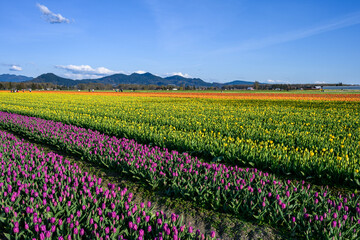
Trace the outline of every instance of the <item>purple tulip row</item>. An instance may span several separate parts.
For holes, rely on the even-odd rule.
[[[125,239],[209,239],[215,237],[215,232],[211,232],[210,236],[206,236],[198,230],[194,231],[192,226],[183,225],[180,216],[173,213],[169,216],[162,212],[154,213],[151,202],[143,203],[136,203],[132,200],[133,194],[128,192],[126,188],[121,189],[110,183],[105,188],[102,184],[102,179],[82,171],[76,164],[72,164],[61,156],[51,152],[46,154],[35,146],[24,142],[5,132],[0,131],[0,232],[8,239]]]
[[[122,174],[139,179],[153,187],[165,188],[169,194],[179,195],[186,199],[216,210],[231,212],[235,215],[247,216],[286,229],[296,236],[303,235],[314,237],[341,237],[356,238],[360,229],[360,196],[356,194],[341,195],[329,191],[327,187],[316,188],[311,186],[303,181],[285,180],[278,180],[274,175],[255,169],[243,168],[221,164],[212,164],[203,162],[187,154],[139,144],[132,140],[111,137],[95,131],[57,122],[14,114],[0,112],[0,126],[4,127],[36,139],[36,140],[52,144],[64,150],[80,153],[84,159],[115,169]]]

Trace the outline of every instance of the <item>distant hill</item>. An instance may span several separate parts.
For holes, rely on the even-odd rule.
[[[164,85],[168,85],[183,86],[181,85],[190,86],[194,86],[200,87],[211,86],[211,83],[205,82],[198,78],[185,78],[181,76],[176,76],[178,75],[163,78],[152,74],[147,72],[143,74],[134,73],[130,75],[122,74],[116,74],[97,79],[87,80],[82,80],[82,81],[99,83],[116,85],[121,84],[128,84],[151,85],[157,85],[159,86]]]
[[[227,85],[250,85],[254,82],[242,81],[238,80],[227,83],[212,83],[206,82],[199,78],[187,78],[180,76],[176,75],[168,77],[163,78],[152,74],[147,72],[143,74],[134,73],[129,75],[123,74],[115,74],[96,79],[90,79],[76,80],[65,78],[60,77],[52,73],[43,74],[33,79],[27,81],[27,82],[44,83],[53,83],[53,84],[71,87],[83,83],[95,83],[110,84],[114,86],[121,84],[153,85],[162,86],[172,85],[177,86],[185,86],[208,87],[221,87]]]
[[[190,86],[195,86],[200,87],[198,86],[204,87],[208,87],[212,86],[212,83],[206,82],[199,78],[187,78],[177,75],[173,75],[175,76],[166,77],[165,79],[177,86],[183,86],[181,85]]]
[[[0,82],[21,82],[28,81],[34,79],[31,77],[24,76],[22,75],[6,74],[0,74]]]
[[[74,86],[78,84],[78,81],[70,79],[60,77],[52,73],[45,73],[47,74],[43,74],[26,82],[43,83],[52,83],[57,85],[70,86]]]
[[[246,81],[239,80],[235,80],[230,82],[224,83],[222,84],[224,85],[249,85],[254,84],[254,82]]]
[[[152,84],[153,85],[168,85],[168,83],[162,78],[158,76],[154,75],[150,73],[138,74],[139,73],[134,73],[130,75],[122,74],[116,74],[97,79],[93,79],[89,81],[100,83],[117,85],[120,84],[131,84],[148,85]]]

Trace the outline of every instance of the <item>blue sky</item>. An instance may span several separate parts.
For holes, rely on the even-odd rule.
[[[35,77],[43,73],[52,72],[58,75],[75,79],[94,78],[116,73],[150,72],[159,76],[178,75],[197,77],[210,82],[223,82],[235,80],[258,81],[268,83],[360,83],[360,0],[314,0],[275,1],[259,0],[255,1],[227,0],[138,0],[125,1],[109,0],[100,1],[66,0],[61,1],[1,0],[0,5],[0,73],[9,73]]]

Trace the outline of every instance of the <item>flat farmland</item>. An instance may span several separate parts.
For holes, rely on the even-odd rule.
[[[216,211],[227,212],[236,217],[241,216],[290,232],[294,238],[315,237],[325,238],[345,236],[356,239],[360,217],[358,189],[360,185],[360,94],[231,93],[139,92],[112,93],[108,92],[45,92],[0,93],[0,125],[2,129],[9,130],[43,143],[51,144],[69,152],[74,152],[90,162],[114,169],[120,174],[143,182],[152,189],[166,189],[169,195],[180,197]],[[187,227],[188,231],[182,234],[188,238],[196,238],[191,229]],[[124,235],[140,236],[138,231],[125,233],[124,227]],[[113,228],[111,221],[103,223],[109,225],[110,232]],[[115,228],[123,229],[120,222]],[[213,232],[205,237],[215,237]],[[64,230],[65,234],[75,234]]]
[[[245,93],[233,94],[209,93],[118,93],[54,92],[52,93],[2,93],[0,110],[54,120],[100,131],[114,136],[131,138],[139,142],[191,153],[204,158],[237,165],[247,165],[285,174],[290,174],[338,183],[358,184],[358,178],[360,151],[360,130],[359,126],[360,100],[359,94],[276,94]]]

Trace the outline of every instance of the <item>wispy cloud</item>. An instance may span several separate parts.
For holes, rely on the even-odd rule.
[[[288,84],[291,82],[281,80],[277,80],[269,79],[268,78],[267,83],[272,84]]]
[[[69,73],[65,73],[63,76],[67,78],[78,80],[87,79],[94,79],[101,78],[102,76],[90,74],[77,74]]]
[[[56,23],[70,23],[70,20],[64,17],[60,14],[56,14],[49,10],[45,5],[40,5],[42,4],[36,3],[37,6],[41,12],[44,19],[48,22],[53,24]]]
[[[55,65],[56,68],[65,70],[67,72],[65,76],[77,79],[92,78],[96,78],[113,74],[121,72],[122,71],[115,71],[108,69],[104,67],[92,68],[91,66],[87,65]]]
[[[1,65],[7,67],[9,67],[9,70],[12,71],[22,71],[22,67],[20,65],[16,64],[13,64],[4,63],[0,64]]]
[[[11,65],[9,69],[11,71],[22,71],[22,67],[21,67],[17,65]]]
[[[278,44],[297,40],[328,32],[347,27],[355,25],[360,24],[360,12],[356,12],[329,22],[325,24],[298,30],[275,35],[266,37],[261,39],[254,39],[243,42],[236,46],[228,47],[219,49],[213,52],[215,53],[227,53],[239,51],[245,51],[259,49],[269,46]]]

